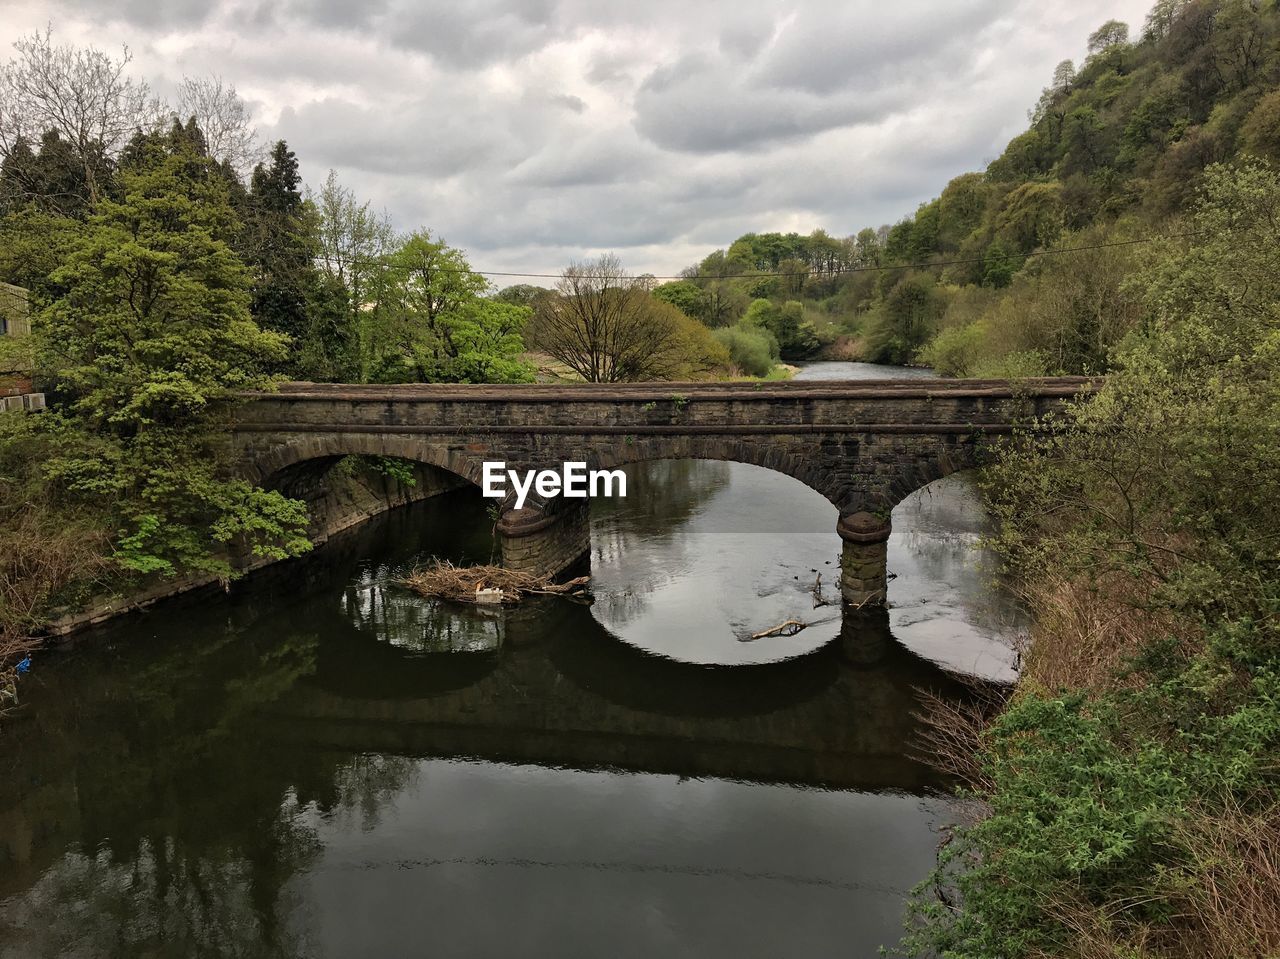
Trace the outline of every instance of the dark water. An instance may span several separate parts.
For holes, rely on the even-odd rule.
[[[97,631],[72,653],[43,655],[23,685],[24,707],[0,732],[0,956],[869,956],[898,938],[905,892],[928,872],[947,805],[944,782],[912,752],[919,687],[958,697],[965,693],[934,661],[996,673],[1016,616],[989,588],[969,546],[981,518],[969,489],[953,477],[895,512],[890,613],[842,624],[837,607],[813,608],[815,570],[836,596],[835,509],[794,480],[741,464],[670,462],[639,470],[629,499],[593,515],[594,608],[549,598],[496,614],[442,607],[399,589],[395,578],[426,555],[487,561],[491,547],[483,500],[466,489],[383,517],[298,563],[276,568],[235,590],[177,602]],[[816,624],[793,638],[741,642],[742,635],[795,616]]]

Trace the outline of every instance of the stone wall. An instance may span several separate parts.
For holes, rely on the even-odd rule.
[[[554,576],[574,566],[590,551],[590,508],[587,501],[571,506],[564,506],[557,513],[533,509],[509,510],[496,526],[501,539],[503,565],[508,568],[539,575]]]
[[[910,493],[953,472],[980,464],[995,443],[1003,442],[1094,386],[1083,378],[1052,378],[1014,382],[989,380],[901,380],[773,384],[679,384],[495,386],[432,385],[376,386],[289,384],[274,394],[247,394],[231,439],[251,480],[268,484],[293,471],[351,453],[392,456],[428,464],[479,485],[485,461],[503,461],[509,470],[558,470],[564,462],[584,462],[588,469],[609,469],[657,459],[707,459],[750,463],[794,477],[825,496],[840,511],[843,597],[852,606],[872,606],[885,602],[885,547],[892,508]],[[532,496],[526,510],[506,501],[499,524],[507,565],[545,574],[558,573],[589,549],[587,512],[560,499]]]
[[[298,462],[353,452],[397,456],[438,466],[479,484],[483,461],[500,460],[517,469],[557,468],[564,461],[582,461],[595,470],[666,457],[744,461],[791,475],[823,494],[844,514],[862,511],[886,514],[899,500],[932,480],[977,463],[990,441],[1005,437],[1089,387],[1080,378],[1056,378],[1011,384],[1003,381],[870,381],[829,384],[640,384],[628,386],[324,386],[292,383],[276,394],[254,394],[239,412],[235,440],[249,476],[260,481]]]

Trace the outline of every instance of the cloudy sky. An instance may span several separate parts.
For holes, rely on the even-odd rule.
[[[318,184],[329,169],[405,229],[426,226],[469,252],[475,268],[553,273],[571,259],[613,250],[634,270],[671,274],[748,230],[826,230],[840,236],[903,217],[958,173],[983,167],[1026,122],[1026,113],[1060,59],[1082,59],[1087,35],[1109,17],[1127,21],[1137,31],[1151,0],[952,0],[792,0],[647,0],[643,3],[595,0],[0,0],[0,36],[8,41],[50,23],[58,41],[131,47],[137,69],[163,94],[184,75],[221,74],[249,101],[264,139],[287,138],[309,183]]]

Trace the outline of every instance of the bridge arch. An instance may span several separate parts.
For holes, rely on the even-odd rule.
[[[264,484],[300,463],[355,454],[391,456],[429,465],[479,485],[485,461],[505,461],[511,469],[546,469],[568,461],[584,461],[590,469],[610,469],[646,461],[681,458],[748,463],[790,476],[824,496],[840,512],[838,531],[844,541],[844,596],[855,603],[884,601],[884,551],[893,507],[912,492],[955,471],[977,465],[989,446],[1096,387],[1082,378],[1058,378],[1014,383],[990,380],[912,380],[771,384],[678,383],[488,386],[431,384],[402,386],[286,384],[276,393],[248,394],[231,436],[249,479]],[[525,510],[505,509],[497,528],[512,545],[512,563],[564,569],[589,528],[578,500],[552,499]]]
[[[893,458],[893,469],[868,479],[854,470],[833,470],[829,458],[727,436],[627,437],[616,443],[595,445],[579,450],[549,449],[545,461],[523,454],[513,459],[496,452],[469,449],[423,437],[337,432],[286,438],[250,455],[241,463],[245,477],[257,485],[274,486],[280,475],[307,462],[331,462],[350,455],[395,457],[443,470],[472,484],[481,486],[484,461],[503,459],[511,469],[553,469],[564,460],[551,458],[551,454],[585,462],[588,469],[615,469],[654,461],[683,459],[745,463],[789,476],[825,497],[843,515],[862,511],[887,517],[898,503],[919,489],[954,472],[978,466],[982,454],[971,437],[917,451],[895,450],[879,455]],[[848,451],[845,462],[857,464],[860,449]],[[538,508],[556,510],[555,505],[540,501]]]
[[[246,479],[258,485],[272,486],[274,479],[290,469],[308,462],[332,462],[347,456],[358,455],[394,457],[416,462],[443,470],[478,486],[481,482],[482,459],[476,459],[459,451],[423,442],[415,438],[358,433],[331,433],[289,437],[250,454],[243,459],[241,469]]]

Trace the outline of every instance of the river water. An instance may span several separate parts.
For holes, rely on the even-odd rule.
[[[593,504],[593,607],[550,598],[493,613],[444,607],[401,590],[396,577],[428,556],[487,562],[493,545],[483,499],[465,489],[383,516],[298,562],[269,569],[231,591],[182,599],[92,632],[73,652],[41,655],[23,683],[24,708],[0,732],[0,957],[87,956],[867,956],[899,939],[906,892],[927,875],[948,810],[947,783],[922,760],[916,742],[919,689],[964,697],[951,672],[1011,676],[1009,642],[1022,623],[974,547],[985,520],[969,480],[951,476],[907,500],[894,512],[889,613],[842,623],[838,604],[814,608],[813,587],[838,600],[836,510],[796,480],[743,464],[673,461],[633,469],[627,500]],[[814,364],[802,379],[903,375],[862,364]],[[743,640],[790,617],[812,623],[795,637]]]

